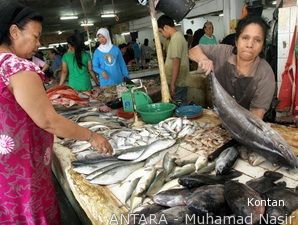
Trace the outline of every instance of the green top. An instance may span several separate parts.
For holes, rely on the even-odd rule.
[[[91,63],[91,59],[89,54],[85,52],[82,52],[82,61],[83,65],[81,69],[78,66],[76,61],[74,52],[68,52],[64,54],[61,61],[67,64],[69,78],[68,79],[68,85],[78,91],[87,91],[92,89],[92,85],[90,79],[91,77],[88,71],[88,64],[89,60]]]
[[[209,37],[206,35],[204,35],[200,38],[199,43],[199,44],[212,45],[217,44],[217,41],[214,35],[211,36],[213,37]]]
[[[298,41],[295,48],[295,55],[298,56]]]
[[[172,75],[173,60],[171,59],[175,58],[179,58],[180,60],[180,71],[175,84],[178,87],[183,87],[187,86],[187,82],[186,80],[187,76],[189,73],[189,66],[188,49],[188,45],[183,35],[180,31],[178,31],[174,33],[174,34],[171,38],[168,46],[166,59],[165,64],[165,71],[167,79],[167,83],[170,84]]]

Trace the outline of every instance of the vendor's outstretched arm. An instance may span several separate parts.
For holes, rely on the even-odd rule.
[[[212,71],[214,70],[213,62],[207,57],[199,46],[195,46],[195,47],[189,50],[189,58],[193,61],[197,62],[199,67],[202,69],[208,74]]]

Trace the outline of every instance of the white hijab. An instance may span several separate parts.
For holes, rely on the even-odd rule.
[[[98,50],[104,53],[106,53],[110,51],[113,46],[112,42],[111,44],[111,39],[109,33],[109,31],[105,28],[101,28],[97,31],[96,36],[101,35],[105,37],[107,41],[106,44],[100,44],[98,48]]]

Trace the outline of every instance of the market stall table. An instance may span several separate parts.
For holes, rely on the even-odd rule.
[[[130,79],[142,78],[145,77],[159,75],[159,69],[157,68],[153,69],[146,69],[134,71],[130,71],[129,76]]]
[[[70,201],[74,204],[79,203],[74,208],[81,208],[90,220],[92,224],[97,225],[120,224],[124,222],[130,209],[128,205],[124,203],[125,193],[126,190],[124,185],[120,186],[119,184],[107,186],[92,185],[79,174],[72,170],[71,162],[74,157],[71,150],[59,144],[57,139],[54,146],[54,156],[53,171],[68,197],[72,193],[76,201]],[[243,173],[239,180],[245,182],[250,179],[260,177],[264,172],[268,170],[280,172],[285,176],[281,179],[287,182],[287,186],[294,189],[298,184],[298,173],[294,170],[289,171],[284,168],[276,167],[269,162],[265,162],[258,166],[252,166],[247,162],[239,159],[233,168]],[[219,125],[220,121],[214,113],[209,110],[205,110],[202,117],[196,119],[201,123],[207,123],[214,127]],[[184,147],[180,144],[178,150],[176,145],[169,152],[175,152],[183,158],[195,153]],[[285,128],[281,129],[281,133],[287,133]],[[290,132],[297,132],[297,128]]]

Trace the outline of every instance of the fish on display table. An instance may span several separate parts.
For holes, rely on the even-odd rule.
[[[224,195],[229,207],[235,215],[240,217],[243,218],[251,218],[249,222],[251,222],[249,225],[257,224],[260,220],[263,217],[261,217],[265,212],[265,206],[261,204],[248,203],[252,200],[255,202],[261,202],[262,199],[259,193],[258,193],[246,185],[238,182],[233,181],[229,181],[225,183],[224,188]]]
[[[294,154],[291,150],[291,148],[281,136],[278,132],[273,129],[267,124],[237,103],[224,89],[217,80],[213,72],[210,76],[213,95],[213,101],[215,108],[222,121],[223,126],[228,130],[234,139],[247,146],[249,146],[252,151],[255,151],[273,163],[293,168],[298,166],[297,160]]]

